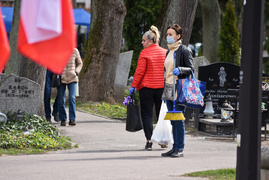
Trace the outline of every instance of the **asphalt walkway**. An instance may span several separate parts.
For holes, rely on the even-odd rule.
[[[184,174],[191,172],[225,168],[236,168],[236,142],[212,140],[202,136],[196,137],[186,133],[184,157],[180,158],[167,158],[161,157],[161,153],[171,150],[171,144],[168,149],[162,149],[158,144],[153,144],[153,151],[148,151],[144,150],[146,141],[142,130],[134,133],[125,131],[125,123],[119,120],[113,120],[77,111],[77,125],[73,127],[68,126],[64,127],[59,126],[59,123],[54,123],[60,130],[62,135],[70,137],[80,148],[50,152],[45,154],[14,156],[4,156],[0,157],[0,180],[40,180],[44,179],[48,180],[71,179],[112,180],[135,180],[139,179],[152,180],[162,180],[166,179],[179,180],[190,180],[207,179],[205,178],[193,178],[181,176]]]

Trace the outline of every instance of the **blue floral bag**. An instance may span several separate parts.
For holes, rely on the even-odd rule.
[[[192,78],[178,79],[177,82],[177,94],[176,103],[186,105],[187,107],[194,108],[202,108],[200,107],[204,106],[204,98],[206,86],[206,82],[201,81],[194,78],[192,72]]]

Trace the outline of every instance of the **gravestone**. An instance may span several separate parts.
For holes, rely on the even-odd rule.
[[[198,73],[199,80],[207,82],[205,94],[205,100],[210,93],[212,99],[213,107],[215,114],[220,114],[221,112],[221,107],[224,102],[228,97],[227,90],[230,89],[239,89],[239,76],[240,66],[231,63],[227,63],[223,62],[224,63],[214,63],[207,66],[200,66],[199,69],[199,75]],[[229,95],[229,98],[234,98],[230,96],[236,96],[234,95]],[[200,110],[202,111],[204,110],[205,106]]]
[[[0,81],[0,111],[4,113],[5,114],[9,112],[16,112],[19,110],[26,113],[27,114],[37,114],[42,102],[43,93],[42,95],[41,90],[41,89],[39,84],[29,79],[23,77],[19,77],[13,74],[5,78]]]
[[[119,59],[117,66],[115,81],[115,85],[124,86],[126,86],[127,85],[129,73],[132,59],[133,53],[133,51],[129,51],[121,53],[120,52]]]
[[[194,67],[195,69],[194,74],[196,78],[198,77],[199,69],[200,66],[205,66],[210,64],[210,63],[206,58],[205,56],[198,56],[200,57],[195,57],[194,60]]]
[[[119,60],[117,66],[115,81],[114,90],[115,88],[115,98],[116,102],[121,103],[123,102],[125,94],[125,92],[128,88],[127,87],[129,73],[132,59],[133,53],[133,51],[128,51],[126,52],[120,53]]]

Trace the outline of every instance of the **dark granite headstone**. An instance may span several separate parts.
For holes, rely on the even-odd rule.
[[[42,97],[41,89],[39,84],[29,79],[23,77],[19,77],[14,75],[10,75],[2,80],[1,82],[0,80],[0,111],[4,113],[5,114],[10,111],[12,112],[16,112],[19,110],[26,113],[27,114],[37,114],[42,102]]]
[[[239,89],[239,76],[240,66],[230,63],[214,63],[207,66],[200,66],[199,69],[198,79],[202,81],[203,81],[207,82],[205,95],[205,99],[207,98],[208,94],[210,94],[212,99],[214,111],[216,115],[221,113],[221,107],[224,102],[228,97],[227,91],[229,89]],[[230,97],[235,95],[229,95],[229,97]],[[205,106],[204,106],[202,110],[203,110]]]

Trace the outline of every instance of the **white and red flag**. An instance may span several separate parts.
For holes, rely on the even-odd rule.
[[[1,74],[8,60],[10,53],[10,48],[8,40],[8,38],[6,30],[2,16],[1,9],[0,7],[0,74]]]
[[[18,51],[25,56],[39,64],[47,68],[53,72],[57,74],[61,74],[69,59],[76,45],[76,39],[75,26],[73,12],[71,2],[70,0],[22,0],[21,2],[20,19],[18,35]]]

